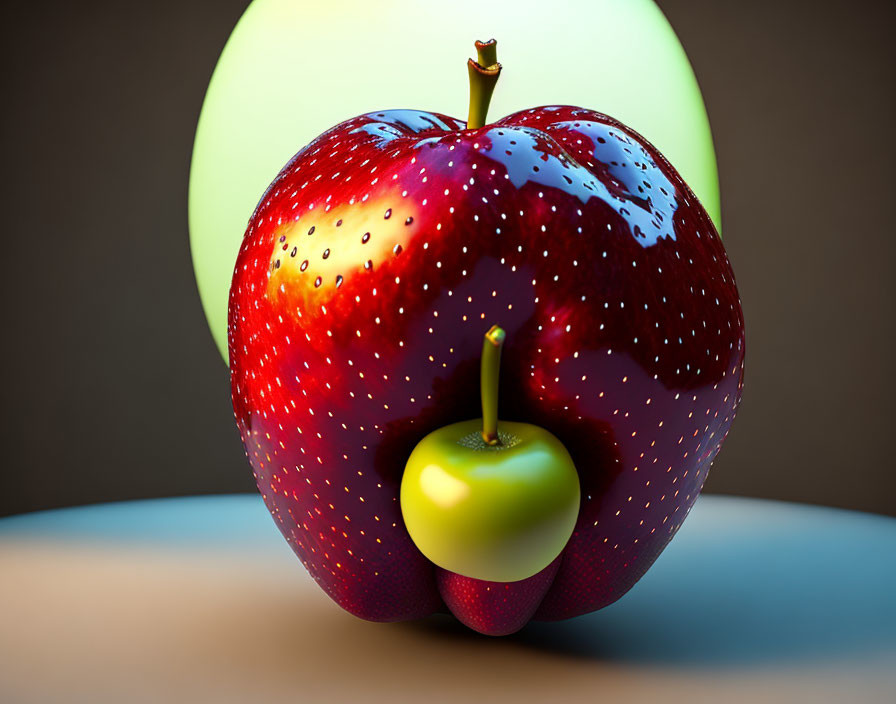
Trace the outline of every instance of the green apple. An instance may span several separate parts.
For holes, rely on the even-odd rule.
[[[436,565],[464,576],[495,582],[513,582],[529,578],[549,565],[563,550],[573,531],[580,507],[580,489],[577,471],[566,448],[554,435],[542,428],[527,423],[503,422],[498,428],[497,413],[498,367],[505,333],[495,325],[486,335],[483,345],[481,383],[483,418],[455,423],[425,435],[410,455],[401,481],[400,496],[402,515],[411,538],[423,554]]]
[[[194,268],[204,310],[221,353],[227,359],[227,302],[234,264],[248,219],[267,185],[293,154],[323,131],[358,114],[390,108],[418,108],[462,117],[467,103],[467,86],[456,59],[474,37],[501,37],[503,61],[514,68],[505,74],[492,102],[492,119],[545,103],[579,105],[610,114],[640,132],[671,160],[719,227],[719,197],[716,164],[710,128],[697,81],[675,32],[652,0],[572,0],[545,7],[543,0],[520,0],[511,4],[455,0],[448,6],[416,0],[331,0],[323,4],[289,0],[254,0],[236,26],[217,64],[201,111],[192,158],[189,194],[189,225]]]

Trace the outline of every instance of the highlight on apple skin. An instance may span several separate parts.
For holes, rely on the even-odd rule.
[[[487,124],[487,95],[501,71],[486,41],[471,68],[471,122],[413,109],[368,113],[334,126],[301,150],[274,179],[252,216],[236,264],[230,295],[228,335],[234,414],[257,484],[278,526],[313,578],[341,607],[367,620],[411,620],[448,609],[469,627],[492,636],[514,632],[531,619],[560,620],[602,608],[622,596],[647,570],[685,519],[732,424],[741,397],[744,354],[743,319],[735,280],[722,244],[705,210],[669,162],[644,138],[611,117],[573,105],[531,108]],[[495,431],[526,440],[523,425],[540,429],[563,467],[533,471],[533,484],[506,490],[509,449],[492,451],[454,445],[478,432],[484,446],[490,441],[482,370],[483,332],[496,321],[502,330],[501,383],[488,403],[503,409]],[[450,517],[450,504],[466,492],[495,506]],[[576,487],[579,501],[570,535],[558,527]],[[522,509],[541,480],[544,502]],[[494,471],[501,479],[488,488],[484,474]],[[542,527],[541,541],[523,534]],[[439,498],[445,511],[430,510]]]
[[[503,52],[512,59],[511,74],[495,92],[492,119],[540,104],[561,104],[597,107],[639,130],[668,157],[699,198],[716,225],[720,226],[718,178],[712,135],[701,91],[684,48],[655,0],[572,0],[552,4],[545,22],[531,19],[545,16],[541,0],[516,0],[513,7],[479,0],[453,0],[450,11],[437,4],[410,0],[371,3],[364,0],[339,0],[316,4],[290,0],[252,0],[231,34],[213,71],[198,122],[190,167],[189,208],[190,246],[197,286],[207,322],[223,360],[228,363],[227,334],[228,297],[234,265],[249,216],[273,177],[295,152],[331,126],[374,108],[417,106],[463,118],[466,105],[462,66],[471,37],[471,16],[483,27],[501,27]],[[334,53],[333,29],[339,27],[339,50]],[[415,31],[422,22],[429,30]]]

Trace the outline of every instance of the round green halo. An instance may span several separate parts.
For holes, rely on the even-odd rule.
[[[393,107],[431,110],[465,118],[468,87],[464,67],[472,39],[496,37],[501,45],[501,61],[506,68],[490,105],[491,121],[521,109],[548,104],[578,105],[614,116],[653,142],[676,167],[720,228],[720,208],[717,169],[709,123],[695,75],[672,27],[652,0],[573,0],[552,5],[547,13],[542,2],[519,0],[509,12],[506,5],[456,0],[448,11],[434,4],[410,0],[371,3],[367,0],[335,0],[320,4],[289,0],[254,0],[235,28],[214,71],[199,119],[191,166],[189,197],[190,242],[198,288],[211,331],[222,356],[227,360],[227,303],[233,268],[248,219],[264,190],[289,158],[324,130],[359,114]]]

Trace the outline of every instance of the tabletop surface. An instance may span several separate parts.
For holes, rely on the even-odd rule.
[[[896,519],[792,504],[713,496],[702,496],[674,540],[643,579],[615,605],[589,615],[557,623],[533,623],[511,637],[489,638],[473,633],[445,615],[414,623],[380,624],[364,622],[342,611],[315,585],[279,534],[258,496],[244,495],[128,502],[32,514],[0,520],[0,702],[197,701],[264,701],[289,697],[291,701],[570,701],[574,699],[632,701],[896,701]]]

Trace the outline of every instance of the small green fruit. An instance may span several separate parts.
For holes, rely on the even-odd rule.
[[[525,579],[542,570],[558,556],[571,536],[579,510],[580,492],[576,470],[566,449],[554,435],[532,424],[503,422],[499,434],[503,443],[489,446],[481,437],[482,420],[478,419],[453,424],[428,434],[416,447],[408,460],[401,486],[401,508],[410,537],[425,556],[440,567],[465,576],[496,582],[511,582]]]
[[[497,427],[497,371],[504,335],[500,327],[490,329],[483,347],[482,390],[484,418],[456,423],[437,430],[422,438],[409,457],[402,480],[400,493],[401,509],[409,534],[422,553],[437,566],[468,577],[495,582],[512,582],[526,579],[544,569],[561,553],[572,533],[579,513],[580,491],[578,476],[573,461],[563,444],[547,430],[527,423],[503,422]]]

